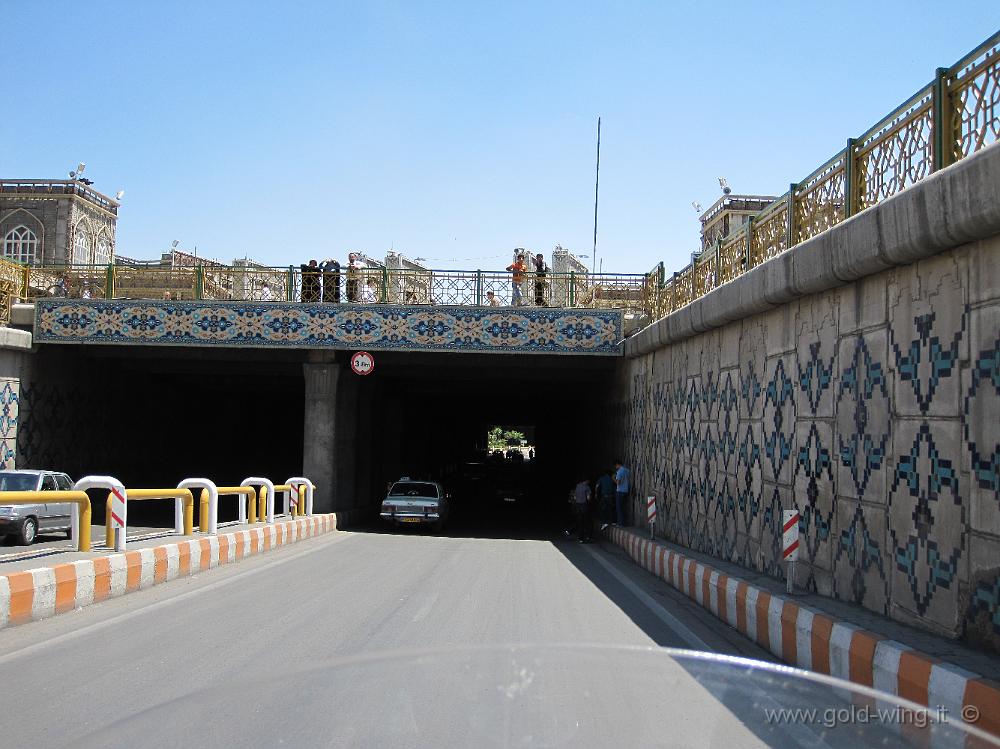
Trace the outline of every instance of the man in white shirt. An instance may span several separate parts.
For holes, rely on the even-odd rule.
[[[369,279],[363,288],[361,301],[366,304],[373,304],[377,302],[378,297],[375,286],[375,279]]]

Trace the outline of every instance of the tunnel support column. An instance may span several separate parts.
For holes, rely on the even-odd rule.
[[[336,464],[336,431],[337,401],[340,367],[331,354],[316,351],[303,366],[305,390],[304,405],[303,475],[309,477],[316,486],[314,497],[314,512],[330,512],[336,508],[337,471]]]

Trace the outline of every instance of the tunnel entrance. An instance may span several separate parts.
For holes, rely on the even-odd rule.
[[[456,533],[552,532],[567,523],[567,493],[580,476],[593,474],[608,461],[604,404],[616,361],[603,358],[391,353],[378,355],[376,374],[368,378],[342,374],[341,386],[357,389],[358,429],[372,436],[357,440],[357,485],[351,489],[368,506],[377,509],[389,484],[404,475],[440,481],[452,498],[452,518],[444,530]]]
[[[591,475],[609,460],[604,408],[617,359],[603,357],[434,353],[375,352],[376,368],[370,376],[355,376],[346,364],[349,354],[337,354],[336,439],[327,459],[336,469],[335,511],[351,510],[373,523],[389,483],[405,475],[440,481],[454,497],[451,528],[458,533],[554,529],[566,520],[566,494],[581,475]],[[22,387],[22,423],[19,435],[19,467],[63,470],[75,478],[88,474],[113,474],[130,486],[174,486],[185,477],[204,476],[221,483],[237,483],[248,475],[264,475],[279,481],[302,472],[304,459],[305,390],[303,368],[310,360],[309,352],[297,351],[75,346],[42,346]],[[171,523],[168,503],[136,508],[136,523]],[[236,518],[234,502],[220,504],[220,520]],[[500,426],[503,446],[490,451],[490,431]]]

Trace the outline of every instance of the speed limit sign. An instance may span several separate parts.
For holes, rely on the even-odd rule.
[[[369,352],[361,351],[352,355],[350,362],[351,368],[355,374],[362,375],[369,375],[374,369],[375,364],[373,356]]]

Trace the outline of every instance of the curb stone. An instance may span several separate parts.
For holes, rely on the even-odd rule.
[[[735,578],[624,528],[612,527],[606,531],[610,540],[624,549],[637,564],[694,600],[713,614],[790,665],[851,681],[933,708],[944,707],[953,720],[958,720],[969,711],[978,715],[975,726],[1000,737],[1000,684],[992,680],[826,614]]]
[[[337,530],[337,514],[318,515],[212,536],[182,540],[158,546],[0,575],[0,629],[58,615],[102,601],[247,558],[276,548]]]

